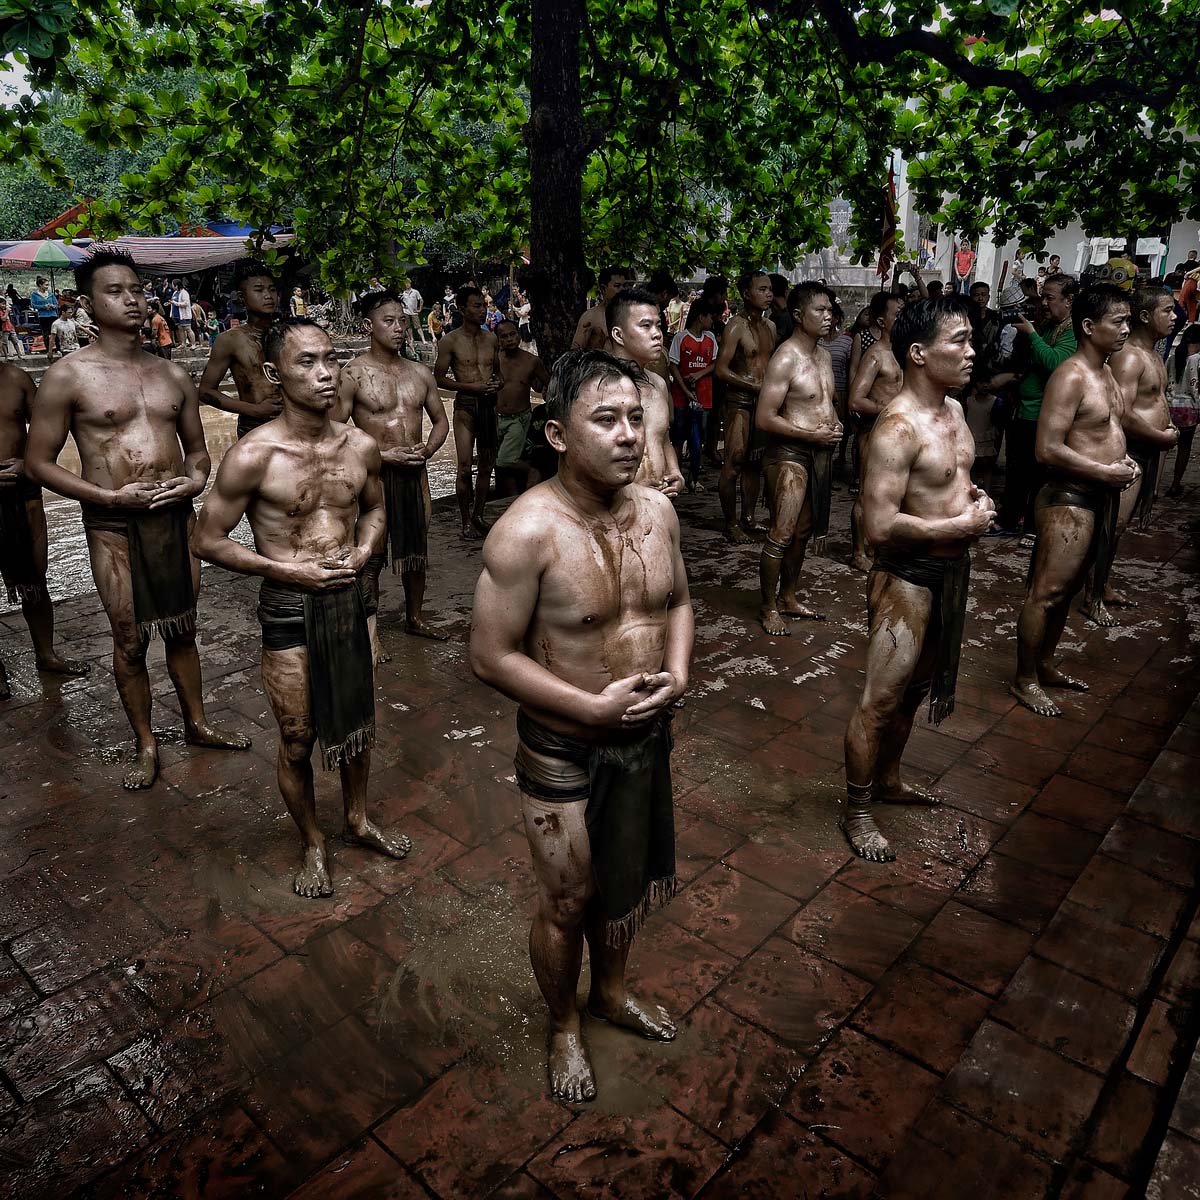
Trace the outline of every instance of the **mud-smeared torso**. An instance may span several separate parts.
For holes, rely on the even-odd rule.
[[[788,386],[779,414],[791,424],[799,428],[810,429],[838,424],[834,403],[834,381],[830,354],[822,347],[818,345],[810,356],[790,339],[776,353],[775,362],[789,371]]]
[[[354,400],[351,414],[356,426],[373,437],[382,451],[419,447],[424,443],[423,430],[424,404],[432,379],[432,373],[426,368],[399,357],[385,368],[363,356],[353,361],[344,370],[354,383]]]
[[[235,328],[222,335],[229,339],[228,346],[231,356],[231,372],[239,398],[244,401],[270,410],[271,415],[276,415],[282,409],[282,397],[279,387],[268,380],[263,373],[264,362],[261,331],[247,323]]]
[[[642,460],[635,478],[635,482],[656,489],[667,474],[667,451],[672,413],[672,406],[666,384],[660,376],[647,371],[647,382],[639,387],[643,405],[643,425],[645,433],[645,448]]]
[[[22,372],[9,364],[0,364],[0,462],[24,458],[27,429],[30,413],[25,378]]]
[[[1080,399],[1072,424],[1064,440],[1067,447],[1095,462],[1107,465],[1120,461],[1126,453],[1126,441],[1121,422],[1123,399],[1120,388],[1109,367],[1105,365],[1098,370],[1088,366],[1078,356],[1072,356],[1059,370],[1071,371],[1071,383],[1077,388]]]

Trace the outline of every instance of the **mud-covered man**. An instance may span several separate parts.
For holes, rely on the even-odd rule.
[[[374,608],[378,608],[380,575],[390,556],[393,572],[401,573],[405,597],[407,633],[443,641],[446,636],[425,621],[423,608],[428,562],[428,533],[431,515],[431,499],[426,464],[447,439],[450,425],[431,370],[403,356],[409,315],[399,297],[386,291],[366,294],[358,302],[364,330],[372,340],[369,349],[341,370],[338,403],[331,417],[336,423],[353,419],[355,425],[373,437],[381,453],[381,480],[387,515],[387,535],[379,551],[369,558],[364,574]],[[422,433],[426,414],[431,425],[427,436]]]
[[[400,859],[412,848],[407,837],[379,829],[366,815],[366,796],[375,731],[373,659],[368,619],[372,604],[361,574],[385,536],[385,507],[380,481],[381,452],[368,432],[330,419],[338,398],[339,362],[329,336],[311,319],[288,317],[273,324],[264,339],[265,372],[284,398],[282,416],[241,439],[224,457],[195,531],[195,551],[206,561],[261,578],[258,612],[263,637],[262,678],[280,731],[277,760],[278,784],[302,838],[302,864],[292,883],[296,893],[313,899],[333,893],[325,839],[317,822],[311,756],[317,742],[325,769],[340,769],[345,819],[343,839]],[[248,517],[256,546],[251,549],[228,537],[243,515]]]
[[[195,622],[201,563],[189,553],[188,537],[194,522],[193,498],[203,490],[210,468],[195,386],[183,368],[143,351],[141,331],[148,307],[134,261],[122,252],[98,250],[76,270],[76,286],[98,329],[98,341],[57,363],[43,378],[29,431],[25,470],[33,481],[81,502],[93,577],[112,630],[116,685],[136,740],[136,761],[123,780],[126,789],[148,788],[158,775],[158,746],[151,727],[151,696],[145,656],[154,633],[163,637],[168,670],[180,702],[188,743],[219,748],[246,749],[248,737],[210,727],[204,712]],[[69,433],[75,440],[81,463],[80,477],[56,464]]]
[[[602,349],[608,344],[610,327],[606,323],[606,307],[623,289],[634,282],[633,273],[622,267],[608,266],[600,270],[598,278],[600,302],[588,308],[579,319],[571,348],[586,350]]]
[[[518,490],[524,490],[538,481],[537,473],[525,455],[532,422],[531,390],[544,395],[548,380],[548,372],[539,357],[521,348],[520,329],[514,321],[506,319],[498,323],[495,330],[498,347],[498,368],[502,383],[497,395],[498,431],[499,445],[496,460],[498,488],[502,473],[508,478],[518,477]]]
[[[516,770],[540,898],[529,941],[534,972],[550,1011],[549,1076],[553,1095],[570,1101],[591,1100],[596,1094],[594,1073],[582,1034],[576,995],[585,940],[592,956],[588,1013],[655,1040],[672,1040],[676,1026],[660,1007],[641,1003],[626,991],[625,967],[631,939],[653,904],[667,901],[676,887],[670,761],[670,707],[686,688],[693,635],[693,619],[675,512],[663,493],[634,483],[643,450],[644,373],[636,364],[599,352],[575,352],[557,362],[549,384],[547,437],[561,459],[557,475],[516,500],[487,540],[474,607],[470,658],[477,676],[519,703]]]

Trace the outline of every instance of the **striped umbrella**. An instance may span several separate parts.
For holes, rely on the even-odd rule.
[[[0,250],[0,266],[15,268],[59,268],[73,266],[83,261],[86,255],[78,249],[55,240],[18,241]]]

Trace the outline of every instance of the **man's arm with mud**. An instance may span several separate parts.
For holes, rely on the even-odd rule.
[[[201,418],[197,390],[189,375],[179,367],[171,368],[183,396],[177,427],[177,432],[184,455],[184,475],[178,479],[166,481],[170,486],[162,491],[150,507],[159,508],[201,494],[211,471],[211,460],[207,450]]]
[[[732,320],[725,330],[720,340],[719,351],[715,366],[715,378],[738,391],[756,393],[760,390],[761,382],[733,370],[731,364],[747,325],[745,319],[739,315]]]
[[[1165,427],[1155,425],[1139,410],[1136,403],[1145,371],[1145,364],[1139,355],[1124,351],[1111,357],[1108,364],[1122,394],[1123,407],[1121,424],[1126,436],[1138,439],[1165,450],[1175,445],[1178,439],[1178,432],[1169,419],[1164,401],[1161,415],[1167,418]]]
[[[849,396],[849,408],[852,413],[861,416],[876,416],[883,410],[868,396],[879,373],[879,356],[873,345],[864,356],[854,377]]]
[[[356,448],[363,456],[367,470],[366,477],[358,498],[359,513],[355,528],[355,548],[357,561],[352,560],[355,572],[361,570],[371,555],[382,549],[386,528],[386,508],[380,477],[382,461],[378,445],[371,436],[355,429],[353,435],[355,441],[361,443]]]
[[[1086,384],[1079,376],[1072,363],[1056,370],[1047,384],[1037,425],[1035,449],[1037,461],[1045,466],[1079,478],[1095,481],[1110,486],[1125,486],[1136,477],[1137,468],[1127,456],[1113,464],[1100,463],[1074,450],[1066,441],[1076,419]]]
[[[220,385],[230,370],[233,361],[231,331],[226,331],[218,336],[211,349],[210,356],[198,386],[200,401],[221,410],[247,416],[251,408],[238,397],[228,397],[220,389]]]
[[[427,378],[426,392],[423,404],[424,411],[428,414],[431,422],[431,429],[424,446],[423,454],[426,461],[432,458],[445,442],[449,434],[450,426],[443,401],[438,390],[438,386],[432,373],[426,372]]]

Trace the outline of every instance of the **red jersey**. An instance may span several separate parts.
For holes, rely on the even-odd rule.
[[[717,339],[710,330],[696,335],[685,329],[676,334],[671,344],[668,356],[671,363],[676,364],[684,378],[688,379],[711,366],[716,360],[719,350]],[[710,374],[696,382],[694,389],[701,406],[707,410],[712,409],[713,393],[713,378]],[[688,397],[672,378],[671,387],[674,406],[682,409],[688,402]]]

